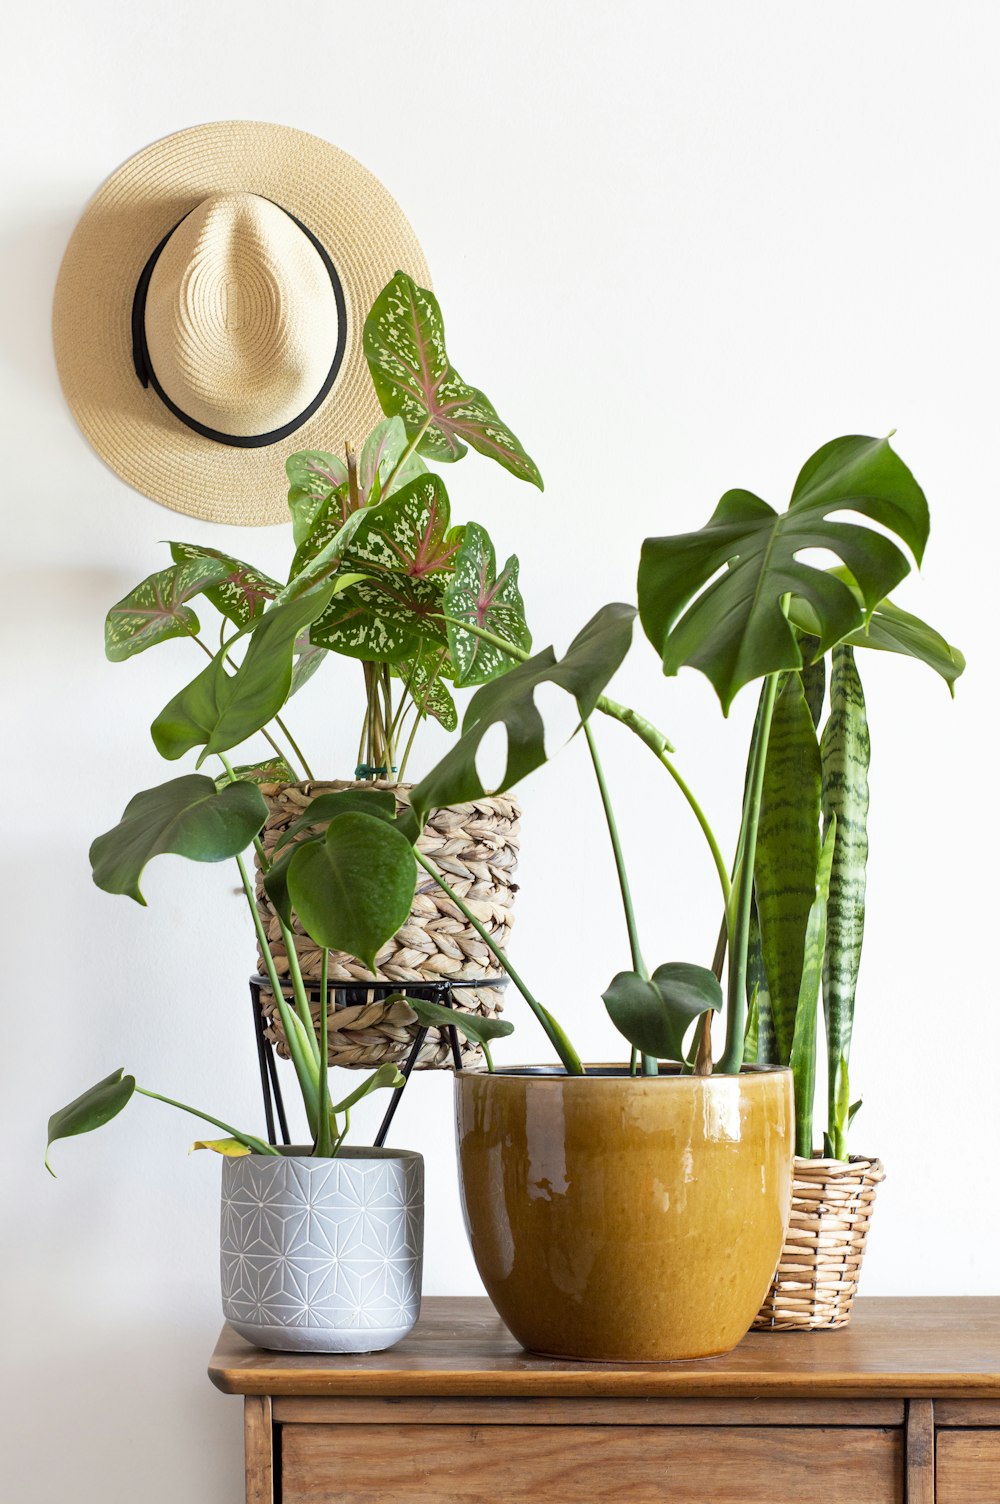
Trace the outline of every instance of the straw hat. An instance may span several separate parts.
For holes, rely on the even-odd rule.
[[[215,123],[187,129],[150,145],[120,167],[94,196],[73,233],[60,270],[54,305],[54,349],[65,396],[86,438],[117,474],[145,495],[181,513],[211,521],[248,525],[278,523],[287,519],[285,459],[290,452],[318,448],[342,454],[346,440],[359,445],[382,416],[361,350],[364,318],[379,292],[399,268],[428,286],[427,264],[409,223],[381,183],[356,161],[325,140],[288,127],[252,121]]]

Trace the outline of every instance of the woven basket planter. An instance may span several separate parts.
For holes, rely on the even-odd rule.
[[[777,1270],[754,1324],[754,1329],[793,1330],[832,1329],[848,1324],[857,1287],[877,1188],[885,1176],[880,1161],[853,1156],[848,1162],[815,1157],[811,1159],[794,1158],[792,1205],[789,1224]]]
[[[432,811],[418,844],[501,947],[505,947],[513,918],[514,877],[519,845],[520,805],[507,795]],[[330,954],[328,981],[331,989],[377,980],[404,984],[435,982],[502,975],[486,945],[433,880],[421,871],[409,920],[377,955],[374,975],[353,957],[336,951]],[[385,1003],[370,995],[352,1005],[329,1009],[329,1064],[371,1069],[383,1063],[403,1061],[418,1030],[414,1012],[404,1003]],[[316,796],[349,788],[391,785],[316,781],[262,787],[270,812],[261,841],[269,858],[281,836]],[[296,949],[316,1022],[319,1018],[322,952],[296,925]],[[288,960],[277,918],[266,896],[258,867],[256,886],[257,905],[279,977],[288,976]],[[459,1010],[494,1015],[502,1010],[502,988],[458,989],[454,1001]],[[434,1029],[428,1031],[416,1067],[429,1068],[451,1064],[450,1044]],[[287,1058],[287,1045],[271,992],[265,989],[261,998],[268,1037]],[[462,1039],[463,1063],[478,1064],[480,1050]],[[409,786],[392,785],[399,809],[404,808]]]

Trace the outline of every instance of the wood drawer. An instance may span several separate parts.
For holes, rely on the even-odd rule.
[[[936,1504],[1000,1504],[1000,1430],[958,1430],[942,1429],[937,1432],[936,1463]]]
[[[473,1500],[502,1500],[507,1504],[704,1504],[871,1504],[903,1504],[903,1439],[900,1429],[792,1427],[544,1425],[407,1425],[394,1431],[384,1425],[331,1426],[287,1423],[281,1427],[282,1504],[466,1504]]]

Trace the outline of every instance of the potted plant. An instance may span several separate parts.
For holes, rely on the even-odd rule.
[[[924,493],[887,441],[850,436],[827,444],[807,461],[781,514],[747,491],[728,491],[705,527],[693,534],[646,540],[639,572],[639,614],[669,676],[688,664],[708,675],[726,712],[740,687],[761,682],[735,860],[730,868],[701,806],[677,768],[667,738],[642,716],[608,697],[606,686],[628,650],[635,611],[626,606],[605,607],[558,659],[551,648],[531,657],[491,633],[483,638],[521,662],[506,675],[478,690],[468,709],[462,737],[414,789],[396,828],[415,841],[427,808],[483,793],[475,756],[490,727],[503,723],[508,737],[503,791],[545,762],[544,726],[533,699],[540,684],[555,683],[574,698],[597,776],[623,899],[632,963],[604,989],[604,1006],[632,1049],[628,1064],[585,1068],[559,1021],[493,947],[556,1050],[560,1066],[461,1072],[456,1079],[460,1168],[467,1227],[486,1288],[514,1334],[530,1349],[578,1358],[654,1360],[702,1356],[731,1347],[751,1325],[777,1262],[789,1208],[794,1135],[792,1076],[787,1066],[745,1065],[755,872],[767,759],[783,675],[801,675],[817,657],[842,643],[882,647],[932,660],[942,639],[911,617],[904,633],[887,596],[911,568],[899,542],[920,562],[929,529]],[[724,899],[724,933],[712,967],[675,960],[647,969],[636,930],[627,872],[589,720],[597,710],[631,729],[674,779],[704,834]],[[803,975],[822,971],[826,898],[838,828],[832,811],[809,907]],[[462,906],[434,863],[412,846],[393,848],[398,878],[425,870]],[[811,548],[829,548],[850,566],[851,582],[800,557]],[[719,1010],[725,1015],[725,1042],[715,1059],[710,1022]],[[806,608],[817,646],[811,652],[795,619]],[[358,840],[374,839],[376,822],[365,814]]]
[[[187,636],[212,662],[163,709],[151,727],[156,748],[169,760],[206,746],[205,704],[226,698],[228,717],[214,732],[211,751],[229,751],[259,732],[271,747],[267,760],[239,765],[238,775],[261,784],[269,809],[261,844],[266,860],[310,826],[306,814],[316,799],[366,783],[394,790],[401,809],[407,797],[405,776],[418,728],[431,716],[453,731],[458,717],[451,689],[481,685],[509,668],[511,659],[465,629],[468,623],[496,632],[526,650],[530,644],[514,555],[499,569],[490,535],[478,522],[453,526],[446,484],[424,461],[455,462],[472,446],[517,476],[542,487],[538,469],[483,393],[463,382],[447,359],[442,316],[434,295],[399,272],[374,303],[364,327],[364,349],[385,416],[356,455],[306,451],[287,461],[294,554],[286,584],[209,546],[172,542],[172,564],[143,581],[108,612],[107,656],[119,662],[171,638]],[[296,964],[318,1019],[324,965],[331,986],[343,988],[376,978],[398,984],[496,976],[493,955],[446,898],[428,881],[415,896],[409,922],[383,944],[370,965],[345,952],[326,953],[294,920],[296,957],[290,957],[258,864],[256,888],[264,931],[259,967],[268,948],[289,997]],[[422,839],[424,850],[446,862],[459,890],[502,944],[510,929],[520,812],[512,797],[500,795],[430,812]],[[288,703],[333,654],[359,660],[366,694],[355,777],[319,782],[286,721]],[[363,991],[359,1000],[337,1009],[330,1031],[331,1063],[367,1067],[404,1058],[413,1032],[408,1012]],[[489,1016],[501,1008],[498,988],[462,988],[461,1007]],[[207,644],[191,603],[200,596],[222,617],[219,648]],[[278,1048],[287,1054],[289,1044],[270,988],[261,997]],[[448,1049],[436,1030],[422,1047],[420,1064],[442,1063]]]

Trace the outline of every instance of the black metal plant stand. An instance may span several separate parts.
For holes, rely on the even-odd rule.
[[[363,982],[347,985],[332,982],[328,989],[327,1007],[332,1000],[335,1007],[349,1006],[371,1000],[383,1000],[391,996],[418,997],[452,1008],[455,1004],[454,992],[467,988],[504,988],[509,980],[505,975],[485,978],[445,979],[435,982]],[[281,1132],[281,1143],[286,1146],[291,1143],[277,1068],[276,1054],[266,1038],[261,997],[264,990],[270,991],[270,980],[262,974],[256,974],[249,979],[268,1142],[277,1147],[276,1120]],[[374,1141],[375,1147],[383,1146],[404,1089],[400,1087],[391,1092],[389,1104]],[[399,1068],[407,1084],[430,1026],[419,1026],[405,1061]],[[447,1027],[454,1069],[463,1069],[458,1031],[453,1024]]]

